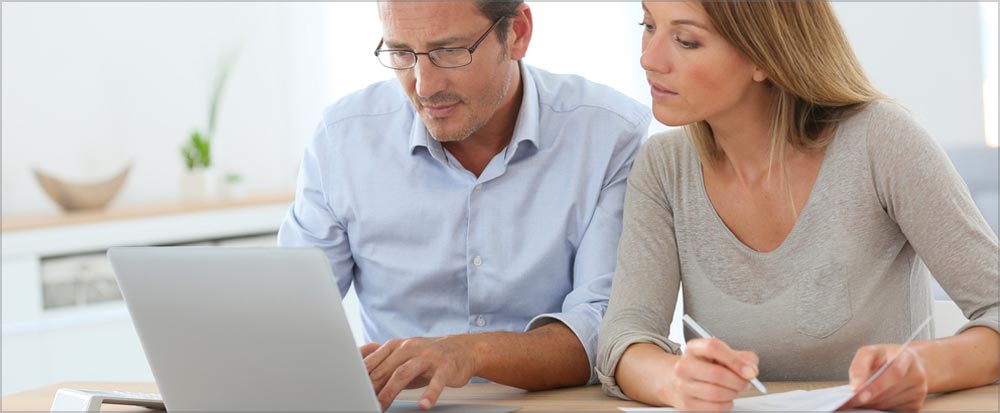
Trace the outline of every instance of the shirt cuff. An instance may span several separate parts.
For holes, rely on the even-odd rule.
[[[563,323],[577,336],[584,348],[588,359],[590,375],[587,384],[596,384],[598,380],[594,367],[597,345],[599,327],[604,313],[589,305],[581,305],[568,312],[543,314],[535,317],[530,321],[524,331],[529,331],[557,321]]]

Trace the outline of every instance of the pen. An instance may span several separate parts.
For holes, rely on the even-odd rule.
[[[913,331],[911,335],[890,358],[863,383],[853,392],[856,394],[873,382],[876,379],[896,360],[923,329],[930,323],[934,316],[931,316],[926,319]]]
[[[683,322],[699,336],[706,339],[714,338],[715,337],[702,327],[692,318],[686,314],[683,317]],[[768,393],[767,389],[764,386],[756,377],[749,380],[752,385],[759,391],[764,394]]]

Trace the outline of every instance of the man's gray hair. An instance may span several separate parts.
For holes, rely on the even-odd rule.
[[[479,11],[492,22],[504,18],[497,26],[495,30],[501,42],[505,43],[507,39],[507,32],[510,26],[509,18],[518,16],[517,8],[525,2],[522,0],[476,0],[476,4]]]

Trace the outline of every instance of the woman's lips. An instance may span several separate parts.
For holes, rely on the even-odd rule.
[[[667,99],[676,97],[678,94],[671,90],[661,87],[654,83],[650,82],[651,94],[654,99]]]

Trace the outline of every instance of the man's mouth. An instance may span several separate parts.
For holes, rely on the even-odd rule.
[[[450,104],[440,105],[442,104],[434,105],[423,105],[424,111],[430,116],[436,118],[445,117],[450,114],[458,107],[459,103],[455,102]]]

